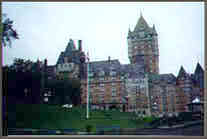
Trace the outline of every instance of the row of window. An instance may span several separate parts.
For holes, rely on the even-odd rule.
[[[99,97],[98,101],[101,103],[105,102],[104,101],[104,97]],[[111,99],[112,104],[113,103],[117,102],[117,98],[113,97]]]
[[[58,68],[71,68],[75,65],[72,63],[66,63],[64,64],[60,64],[59,63]]]
[[[111,71],[109,75],[112,76],[116,76],[116,72],[115,71]],[[99,76],[105,76],[105,72],[104,71],[100,71],[102,72],[99,72]],[[89,72],[89,77],[93,77],[94,75],[94,73],[93,72]]]

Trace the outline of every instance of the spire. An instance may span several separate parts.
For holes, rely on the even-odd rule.
[[[156,28],[155,30],[155,25],[153,23],[153,33],[157,35]]]
[[[130,26],[128,30],[128,35],[132,34],[131,33]]]
[[[128,32],[132,32],[131,31],[129,26]]]

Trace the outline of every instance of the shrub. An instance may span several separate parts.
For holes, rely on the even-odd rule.
[[[182,119],[184,121],[191,121],[192,119],[192,112],[183,112],[179,114],[179,119],[181,120]]]
[[[144,121],[149,123],[153,121],[153,117],[144,117],[143,119]]]
[[[86,125],[86,132],[92,132],[93,130],[93,126],[91,125]]]

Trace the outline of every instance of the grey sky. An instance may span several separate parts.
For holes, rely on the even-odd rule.
[[[112,59],[119,59],[122,64],[129,63],[128,54],[127,36],[129,27],[133,30],[140,16],[140,10],[143,16],[151,27],[154,23],[158,34],[158,39],[160,54],[160,73],[174,73],[176,76],[182,64],[187,72],[194,72],[196,64],[199,60],[203,68],[204,62],[204,3],[200,2],[195,3],[183,3],[179,2],[175,3],[159,3],[141,2],[137,3],[133,2],[126,2],[120,3],[110,2],[106,3],[96,2],[97,3],[91,2],[87,3],[85,2],[75,3],[71,2],[67,3],[35,3],[27,2],[25,3],[3,2],[2,7],[3,13],[7,13],[9,18],[15,21],[14,26],[20,35],[20,39],[13,42],[12,48],[3,48],[3,64],[11,64],[15,57],[29,59],[36,61],[38,57],[41,61],[47,58],[50,65],[55,64],[61,51],[64,51],[67,44],[70,38],[74,39],[76,44],[79,39],[83,40],[83,51],[89,51],[91,61],[98,60],[106,60],[110,55]]]

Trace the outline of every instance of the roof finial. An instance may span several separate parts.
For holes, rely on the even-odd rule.
[[[199,64],[199,57],[197,53],[197,61]]]
[[[130,27],[130,26],[129,24],[128,32],[131,32]]]
[[[140,9],[140,17],[142,17],[142,11]]]

